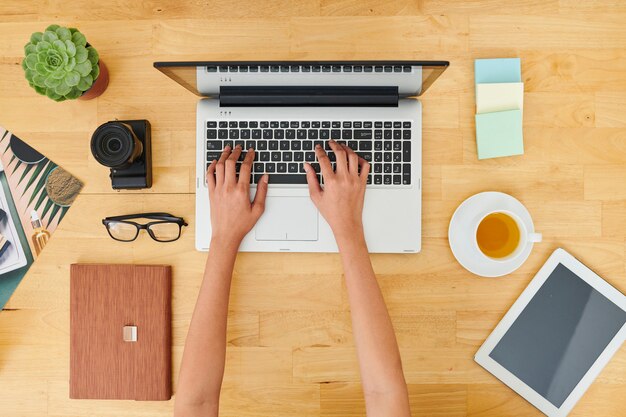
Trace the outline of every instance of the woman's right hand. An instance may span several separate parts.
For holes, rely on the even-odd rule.
[[[330,139],[329,144],[336,157],[336,167],[334,172],[329,157],[322,147],[317,145],[315,151],[324,180],[324,188],[320,186],[316,173],[312,166],[308,162],[304,164],[311,199],[330,226],[339,245],[346,240],[363,237],[362,214],[367,179],[370,168],[369,163],[359,156],[351,149]]]

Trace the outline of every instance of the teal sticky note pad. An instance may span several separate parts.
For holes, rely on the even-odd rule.
[[[496,112],[480,114],[476,114],[476,134],[478,155],[478,159],[484,159],[516,155],[520,155],[524,153],[523,145],[522,126],[522,114],[520,110],[510,110],[508,111]]]
[[[521,63],[519,58],[500,58],[496,59],[475,59],[475,83],[514,83],[521,82]]]

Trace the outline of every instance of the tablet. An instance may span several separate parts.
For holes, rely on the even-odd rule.
[[[563,249],[557,249],[550,257],[477,352],[474,360],[549,417],[565,417],[626,339],[626,297]]]

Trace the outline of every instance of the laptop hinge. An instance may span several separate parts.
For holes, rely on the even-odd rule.
[[[233,106],[231,107],[251,106],[255,107],[264,106],[372,106],[398,107],[399,96],[397,87],[358,87],[336,86],[220,86],[220,106],[224,107]]]

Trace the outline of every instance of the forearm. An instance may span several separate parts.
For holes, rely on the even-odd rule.
[[[368,416],[387,415],[406,416],[410,415],[407,390],[402,369],[401,360],[392,324],[372,267],[364,238],[360,232],[353,236],[341,239],[339,244],[343,263],[348,296],[351,312],[353,331],[366,401]]]
[[[217,416],[219,396],[224,370],[226,343],[226,331],[230,288],[233,268],[237,251],[237,245],[218,240],[211,242],[204,275],[188,333],[182,360],[176,399],[175,415],[182,417],[191,414],[192,410],[204,416]]]

